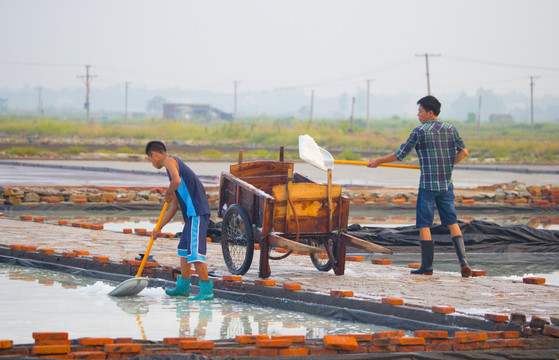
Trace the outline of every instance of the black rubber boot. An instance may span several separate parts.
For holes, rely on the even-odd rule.
[[[420,241],[421,251],[421,264],[420,268],[411,271],[411,274],[429,275],[433,275],[433,267],[432,267],[434,255],[434,243],[431,239],[430,241]]]
[[[466,278],[471,276],[471,269],[468,264],[466,260],[465,248],[464,241],[462,236],[457,236],[452,238],[452,242],[454,246],[457,255],[461,268],[461,273],[462,277],[466,277]]]

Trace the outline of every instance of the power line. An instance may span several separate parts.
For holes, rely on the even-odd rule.
[[[448,59],[454,60],[471,63],[475,63],[487,65],[497,66],[504,67],[502,66],[509,67],[520,68],[531,69],[544,70],[555,71],[559,71],[559,68],[551,67],[546,67],[530,65],[511,64],[509,63],[494,62],[482,60],[470,59],[453,56],[445,55],[445,58],[450,58]]]

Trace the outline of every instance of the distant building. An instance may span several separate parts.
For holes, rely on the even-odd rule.
[[[514,119],[512,115],[510,114],[491,114],[489,117],[489,122],[494,123],[509,123],[514,122]]]
[[[232,119],[232,114],[224,112],[207,104],[192,104],[170,103],[163,103],[163,119],[171,119],[190,120],[196,118],[204,118],[208,120],[219,120],[228,121]]]

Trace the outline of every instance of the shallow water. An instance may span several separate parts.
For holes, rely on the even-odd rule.
[[[311,315],[240,303],[221,299],[199,302],[190,302],[183,298],[172,298],[165,295],[162,288],[146,288],[139,295],[130,297],[112,297],[107,294],[119,283],[109,282],[39,269],[4,264],[0,264],[0,286],[2,293],[0,304],[2,323],[0,330],[0,339],[11,339],[16,344],[33,343],[32,333],[41,331],[56,332],[68,332],[71,339],[83,337],[131,337],[135,339],[161,340],[165,337],[187,336],[205,340],[231,339],[237,335],[252,334],[283,335],[304,335],[308,338],[320,338],[327,334],[364,333],[393,330],[383,326],[334,320]]]

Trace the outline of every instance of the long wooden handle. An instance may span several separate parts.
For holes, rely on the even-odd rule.
[[[141,277],[141,275],[148,257],[152,246],[154,241],[153,231],[151,236],[149,244],[144,255],[137,274],[136,277]],[[154,231],[159,231],[162,220],[167,208],[168,204],[169,203],[165,202],[155,228]]]
[[[384,163],[379,165],[379,166],[388,167],[400,168],[413,169],[420,169],[420,166],[411,165],[399,164]],[[334,163],[342,164],[357,165],[362,165],[366,166],[370,163],[362,161],[338,160],[334,160]]]

